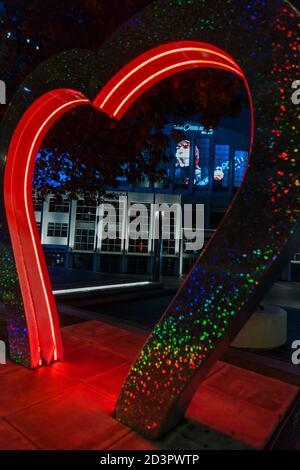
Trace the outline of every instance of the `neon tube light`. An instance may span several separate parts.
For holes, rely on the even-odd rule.
[[[43,123],[37,132],[31,146],[28,156],[25,173],[24,182],[24,197],[26,213],[29,229],[38,267],[39,275],[47,306],[49,320],[51,332],[52,339],[54,347],[53,358],[57,361],[57,345],[55,335],[55,331],[53,323],[53,316],[51,310],[48,293],[45,284],[37,249],[33,232],[33,228],[30,223],[30,219],[28,203],[27,190],[29,182],[29,168],[35,145],[44,129],[47,128],[49,122],[57,115],[66,110],[82,104],[87,104],[89,101],[86,99],[78,99],[66,103],[62,105],[53,111]],[[32,205],[32,197],[31,195],[30,202]]]
[[[241,77],[243,77],[243,74],[239,72],[234,68],[229,66],[226,66],[222,63],[214,61],[198,60],[192,60],[188,61],[180,62],[165,68],[157,72],[150,76],[133,89],[123,100],[117,108],[113,113],[113,117],[121,117],[124,113],[124,112],[119,116],[121,110],[129,100],[133,96],[147,84],[153,82],[156,78],[169,72],[174,71],[174,74],[176,69],[183,68],[185,70],[192,65],[198,65],[202,67],[207,66],[214,66],[215,68],[219,67],[225,70],[230,71],[235,73]]]
[[[124,288],[135,287],[151,285],[155,285],[155,283],[148,281],[140,281],[142,282],[137,282],[118,284],[111,285],[95,286],[91,287],[75,288],[59,290],[54,290],[53,293],[54,295],[58,295],[76,293],[80,293],[93,292],[107,290],[122,289]]]
[[[56,90],[42,96],[28,109],[19,123],[13,136],[8,153],[5,171],[5,204],[7,217],[24,304],[25,312],[28,324],[28,336],[31,355],[31,367],[37,367],[43,361],[47,363],[62,357],[61,339],[58,318],[38,233],[35,222],[32,204],[32,175],[36,154],[40,144],[47,131],[60,116],[70,109],[85,104],[89,104],[89,100],[77,92],[70,90]],[[15,191],[19,186],[23,187],[23,191]]]
[[[135,67],[120,80],[112,89],[103,100],[100,104],[98,102],[97,105],[102,109],[110,98],[119,88],[124,82],[138,71],[149,64],[159,59],[167,56],[173,54],[191,52],[196,52],[205,53],[217,56],[222,58],[226,60],[233,65],[235,69],[239,68],[236,62],[230,57],[220,52],[214,51],[210,48],[200,47],[180,47],[174,49],[168,50],[164,52],[157,54]]]

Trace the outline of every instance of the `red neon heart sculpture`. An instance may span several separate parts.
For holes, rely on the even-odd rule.
[[[31,357],[31,366],[36,367],[44,362],[49,365],[52,361],[62,359],[63,353],[57,312],[38,231],[36,225],[32,203],[32,177],[37,154],[43,139],[50,128],[61,116],[72,108],[89,104],[90,100],[77,91],[66,89],[58,89],[44,94],[25,112],[13,135],[8,153],[5,171],[5,207],[26,315]],[[234,60],[222,50],[205,43],[186,41],[166,44],[146,52],[131,62],[112,78],[99,94],[91,105],[112,117],[120,119],[139,96],[159,81],[178,72],[194,68],[216,68],[235,73],[244,80],[251,101],[249,89],[245,76]]]
[[[131,58],[148,44],[150,50],[131,62],[112,78],[91,105],[114,117],[120,119],[136,98],[158,81],[174,73],[196,67],[216,67],[236,74],[244,79],[253,111],[249,89],[242,71],[228,54],[208,44],[213,42],[227,49],[241,64],[249,79],[256,112],[256,132],[251,165],[235,200],[218,230],[148,339],[131,369],[118,399],[115,416],[124,423],[150,437],[158,437],[180,419],[194,392],[205,377],[207,371],[220,356],[257,306],[296,248],[299,228],[297,208],[299,204],[298,139],[299,131],[297,110],[288,97],[299,61],[298,55],[297,11],[288,1],[276,0],[260,2],[246,0],[183,2],[156,0],[138,19],[120,30],[97,54],[98,76],[110,76],[110,69],[115,70],[114,60],[124,58],[124,49]],[[8,155],[5,178],[5,205],[24,302],[30,346],[30,363],[32,367],[63,357],[56,311],[44,258],[35,224],[31,199],[31,180],[36,152],[47,130],[62,114],[71,108],[89,103],[85,96],[73,90],[55,90],[44,95],[28,109],[14,133]],[[159,41],[196,38],[206,42],[178,42],[151,49]],[[13,329],[14,350],[18,349],[19,328]],[[13,265],[9,257],[9,269]]]

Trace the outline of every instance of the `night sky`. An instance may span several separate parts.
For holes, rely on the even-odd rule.
[[[151,3],[151,0],[30,0],[0,0],[0,19],[1,31],[0,54],[0,78],[7,83],[8,101],[29,73],[44,60],[63,50],[73,48],[84,48],[96,51],[106,38],[115,31],[117,27],[144,7]]]

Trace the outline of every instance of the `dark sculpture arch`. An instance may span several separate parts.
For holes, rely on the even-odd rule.
[[[195,391],[214,362],[219,358],[262,299],[290,258],[299,239],[299,110],[291,101],[291,87],[299,66],[299,37],[297,12],[288,1],[235,1],[172,2],[157,1],[119,33],[117,41],[107,42],[107,47],[117,52],[130,36],[133,45],[143,43],[159,41],[161,37],[177,39],[178,35],[207,42],[223,49],[239,64],[247,79],[253,99],[255,126],[251,163],[242,187],[213,238],[163,316],[152,332],[130,372],[120,394],[116,411],[117,418],[150,438],[158,438],[173,426],[182,417]],[[155,34],[151,34],[151,24],[157,24]]]

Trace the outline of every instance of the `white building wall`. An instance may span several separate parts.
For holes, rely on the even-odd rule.
[[[43,204],[43,208],[42,212],[36,212],[35,215],[37,222],[41,223],[41,241],[44,246],[49,246],[50,252],[55,251],[55,247],[67,248],[69,253],[93,253],[101,255],[100,260],[102,255],[117,256],[133,257],[141,256],[150,259],[153,248],[152,238],[155,231],[155,225],[157,218],[155,214],[155,208],[154,204],[164,204],[172,205],[177,203],[181,204],[181,195],[159,194],[136,192],[124,193],[117,192],[117,195],[127,196],[127,205],[123,205],[124,222],[123,227],[123,231],[124,239],[115,251],[101,250],[101,230],[98,226],[99,206],[97,209],[96,221],[92,221],[76,220],[77,212],[77,201],[71,201],[69,213],[63,212],[49,212],[50,197]],[[132,203],[143,204],[152,204],[149,216],[149,240],[147,252],[129,251],[128,235],[129,219],[128,211]],[[76,248],[76,231],[81,229],[94,231],[95,235],[93,249],[88,250]],[[48,236],[48,229],[49,223],[58,224],[68,224],[68,232],[66,237],[58,237]],[[180,241],[177,236],[175,251],[166,252],[165,257],[176,258],[179,256],[182,249]],[[181,225],[181,220],[177,220],[177,224],[175,228],[176,234],[180,233]],[[73,257],[66,263],[71,266]],[[114,202],[119,201],[116,198]]]
[[[63,213],[49,212],[49,198],[43,203],[43,220],[42,227],[41,240],[43,245],[61,245],[66,246],[68,243],[68,237],[48,237],[48,227],[49,223],[53,223],[66,224],[69,226],[69,213]]]

